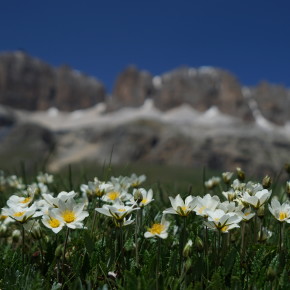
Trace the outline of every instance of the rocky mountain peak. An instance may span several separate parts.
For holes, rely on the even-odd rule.
[[[67,66],[62,66],[59,68],[55,68],[36,58],[30,56],[24,52],[18,51],[14,52],[0,53],[0,103],[11,107],[28,110],[45,110],[51,107],[55,107],[64,111],[71,111],[90,107],[105,100],[105,89],[102,83],[95,79],[76,72]]]
[[[153,78],[149,73],[140,71],[135,67],[129,67],[122,72],[119,76],[116,83],[113,94],[113,100],[121,106],[141,106],[146,98],[152,98],[157,108],[163,111],[185,104],[189,104],[195,109],[201,112],[207,111],[210,107],[215,106],[223,113],[235,116],[248,121],[253,119],[251,112],[243,96],[241,86],[235,77],[227,71],[210,67],[190,68],[186,67],[182,67]]]

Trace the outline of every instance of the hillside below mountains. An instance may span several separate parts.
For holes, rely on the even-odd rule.
[[[112,94],[108,96],[104,85],[98,80],[75,71],[67,66],[55,68],[22,52],[9,52],[0,54],[0,163],[16,166],[19,160],[25,160],[28,167],[32,167],[38,162],[47,162],[49,170],[57,170],[69,164],[85,161],[95,161],[102,163],[112,156],[112,163],[146,162],[200,168],[206,167],[219,170],[234,170],[238,165],[253,175],[276,174],[285,162],[290,162],[290,91],[285,87],[264,82],[255,87],[243,87],[231,73],[221,69],[208,67],[194,68],[181,67],[159,76],[153,76],[148,72],[139,70],[133,66],[126,68],[117,78]]]

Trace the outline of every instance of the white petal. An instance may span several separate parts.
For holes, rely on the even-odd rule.
[[[153,234],[149,232],[145,232],[144,235],[145,238],[155,237],[154,236]]]

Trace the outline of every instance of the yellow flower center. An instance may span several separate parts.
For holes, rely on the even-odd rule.
[[[56,219],[52,218],[49,222],[49,224],[52,228],[56,228],[60,226],[60,221]]]
[[[223,226],[221,229],[222,232],[226,232],[228,228],[228,226]]]
[[[24,204],[30,202],[31,198],[32,197],[25,197],[27,198],[23,198],[25,199],[20,202]]]
[[[4,220],[9,216],[4,215],[0,215],[0,220]]]
[[[103,196],[104,194],[104,190],[96,189],[95,193],[96,191],[96,196],[99,197]]]
[[[25,212],[17,212],[12,215],[15,217],[19,217],[23,216]]]
[[[247,216],[251,214],[251,212],[248,212],[244,213],[245,216]]]
[[[121,208],[119,209],[118,210],[118,211],[123,212],[127,211],[125,210],[127,209]]]
[[[200,213],[201,215],[206,207],[204,206],[200,208],[199,207],[198,211],[199,215]]]
[[[181,208],[183,212],[187,211],[188,207],[186,206],[182,206]]]
[[[140,202],[144,204],[147,202],[147,199],[144,199]]]
[[[67,210],[63,212],[62,216],[64,220],[66,223],[70,223],[74,221],[76,219],[75,215],[73,211],[71,211]]]
[[[279,220],[283,220],[287,218],[288,216],[289,215],[285,212],[280,212],[279,215]]]
[[[120,193],[118,192],[109,192],[111,193],[107,193],[109,194],[107,195],[109,199],[113,200],[117,199],[120,195]]]
[[[214,221],[218,222],[220,219],[221,218],[214,218]]]
[[[164,229],[165,228],[163,224],[153,224],[152,226],[148,231],[153,234],[161,234],[161,233]]]

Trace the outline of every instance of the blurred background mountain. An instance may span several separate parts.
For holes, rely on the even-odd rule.
[[[189,168],[208,168],[216,170],[233,170],[239,166],[251,174],[259,175],[277,173],[283,164],[290,161],[290,90],[282,85],[278,85],[262,82],[256,86],[243,86],[231,72],[216,67],[180,67],[157,76],[129,65],[117,77],[111,93],[100,80],[82,73],[67,66],[54,67],[41,60],[21,51],[0,53],[0,160],[3,168],[17,166],[22,159],[28,168],[33,168],[37,163],[45,165],[49,170],[58,170],[67,165],[82,162],[97,162],[101,164],[109,160],[113,163],[126,164],[135,162],[181,166]]]

